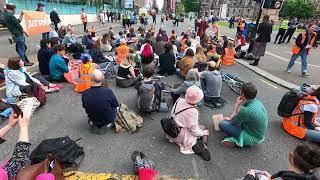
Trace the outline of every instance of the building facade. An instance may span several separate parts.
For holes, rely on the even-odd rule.
[[[240,16],[247,18],[255,18],[259,9],[259,4],[252,0],[204,0],[205,4],[201,6],[201,14],[204,15],[209,15],[211,14],[218,17],[223,18],[235,16],[237,17]]]

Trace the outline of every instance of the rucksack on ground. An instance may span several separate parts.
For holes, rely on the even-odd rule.
[[[68,136],[63,137],[43,140],[34,150],[30,155],[30,159],[32,164],[36,164],[41,162],[46,159],[48,154],[51,154],[55,156],[59,161],[62,164],[63,168],[76,168],[82,160],[85,154],[83,150],[83,147],[80,147],[76,142],[81,139],[79,139],[75,141],[70,139]]]
[[[139,87],[138,92],[138,108],[140,112],[145,113],[153,112],[154,108],[155,91],[154,83],[150,84],[146,83],[143,81],[142,80],[142,85]]]
[[[294,110],[299,103],[299,101],[303,99],[303,98],[307,96],[307,94],[299,90],[294,89],[286,93],[282,98],[279,105],[278,106],[278,115],[282,117],[291,117]]]
[[[143,123],[143,121],[142,117],[138,115],[127,107],[125,104],[120,104],[119,108],[117,111],[117,116],[115,120],[115,132],[119,132],[129,130],[127,131],[133,132],[137,131],[137,129],[142,127]]]

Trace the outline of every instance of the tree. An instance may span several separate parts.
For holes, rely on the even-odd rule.
[[[313,17],[315,13],[316,9],[316,7],[314,3],[309,0],[285,0],[282,8],[280,12],[279,16],[284,17],[296,17],[299,19],[308,19]]]
[[[199,0],[182,0],[182,3],[184,7],[186,13],[187,12],[198,12],[199,8]]]

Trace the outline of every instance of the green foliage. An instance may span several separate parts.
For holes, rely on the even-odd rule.
[[[185,12],[198,12],[199,8],[199,0],[181,0],[182,5],[183,4]]]
[[[285,0],[279,15],[282,17],[296,17],[299,19],[308,19],[313,17],[315,13],[316,9],[315,3],[309,0]]]

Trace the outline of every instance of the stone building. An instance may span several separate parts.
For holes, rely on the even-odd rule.
[[[208,8],[201,9],[201,11],[204,10],[204,14],[206,14],[210,15],[211,13],[215,16],[223,18],[227,17],[236,16],[236,17],[241,16],[247,18],[255,18],[259,9],[259,6],[255,1],[251,0],[204,0],[208,2]],[[220,13],[223,12],[225,13]]]

